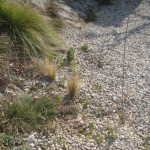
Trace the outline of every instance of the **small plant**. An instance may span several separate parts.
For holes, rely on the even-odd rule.
[[[80,49],[84,52],[88,52],[88,45],[85,44],[81,46]]]
[[[108,115],[106,111],[103,109],[97,109],[99,110],[94,110],[93,112],[97,118],[103,117],[107,115]]]
[[[71,63],[70,67],[72,71],[75,69],[76,65],[76,61],[74,59]]]
[[[89,124],[89,131],[92,131],[93,133],[94,127],[94,123],[92,122],[90,123]]]
[[[144,148],[144,150],[149,150],[150,148],[150,137],[146,137],[143,139],[144,143],[142,144]]]
[[[67,52],[67,58],[69,65],[74,59],[74,49],[73,48],[69,48],[69,50]]]
[[[7,147],[8,148],[12,148],[13,144],[12,145],[13,137],[12,135],[4,134],[4,136],[3,134],[1,138],[0,136],[0,146],[3,148]]]
[[[127,121],[127,118],[125,112],[121,111],[119,111],[118,114],[121,124],[123,124],[124,126],[126,119]]]
[[[92,135],[92,132],[90,131],[86,133],[86,139],[90,139]]]
[[[105,139],[103,135],[99,134],[95,136],[97,137],[95,139],[99,145],[103,143],[104,143],[104,141]]]
[[[20,146],[23,145],[24,143],[24,142],[22,138],[23,137],[18,136],[20,137],[17,136],[16,138],[14,135],[8,134],[3,133],[2,135],[1,133],[0,140],[0,147],[5,150],[6,149],[13,149],[11,148],[15,149],[14,148],[17,143],[18,147],[17,145],[18,149],[16,147],[15,150],[19,150],[19,148],[20,147],[20,148],[24,146]],[[20,150],[29,150],[29,148],[27,149],[27,146],[26,149],[20,149]]]
[[[79,78],[78,74],[75,74],[68,83],[68,86],[70,99],[74,98],[76,94],[79,87]]]
[[[86,138],[89,139],[90,139],[93,133],[94,129],[94,123],[91,122],[90,124],[89,122],[88,131],[86,134]]]
[[[110,124],[107,128],[108,132],[108,135],[109,137],[114,139],[115,137],[116,139],[116,134],[114,130]]]
[[[64,88],[65,88],[65,79],[63,77],[60,81],[59,85]]]
[[[96,83],[93,87],[94,90],[98,91],[102,90],[102,85],[98,83]]]
[[[62,56],[58,55],[57,57],[59,65],[59,67],[65,67],[66,65],[66,61]]]
[[[56,76],[56,74],[57,70],[55,66],[51,63],[50,62],[48,59],[45,59],[40,65],[39,63],[38,69],[39,67],[39,72],[43,75],[48,77],[52,80],[55,80]]]
[[[88,99],[87,99],[83,101],[83,107],[85,110],[90,103],[90,100]]]
[[[97,66],[102,69],[103,67],[103,63],[100,61],[98,61]]]
[[[88,22],[92,22],[97,20],[97,17],[95,13],[92,8],[89,8],[86,12],[86,16],[85,21]]]

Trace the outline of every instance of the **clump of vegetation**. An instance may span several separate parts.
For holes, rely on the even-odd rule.
[[[104,143],[105,137],[103,135],[99,134],[95,136],[97,137],[95,138],[96,142],[100,145],[100,144]]]
[[[67,52],[67,57],[68,63],[71,63],[74,59],[74,49],[73,48],[69,48],[69,50]]]
[[[118,115],[120,120],[120,123],[124,125],[126,120],[127,120],[127,119],[126,115],[124,111],[118,111]]]
[[[8,134],[3,133],[2,135],[1,133],[0,140],[0,147],[3,149],[9,149],[7,148],[12,149],[13,147],[13,149],[18,150],[29,150],[29,147],[25,146],[24,147],[24,142],[22,138],[23,137],[18,136],[20,137],[17,136],[16,138],[14,135]],[[14,148],[14,146],[17,145],[17,148]]]
[[[0,25],[0,32],[6,33],[10,38],[14,45],[13,49],[13,53],[15,51],[20,59],[22,59],[26,57],[40,57],[48,54],[49,50],[57,45],[59,45],[58,38],[55,33],[50,27],[45,19],[35,11],[34,10],[22,5],[17,5],[13,3],[3,2],[1,2],[0,7],[0,18],[1,22]]]
[[[40,62],[42,63],[38,65],[39,72],[43,75],[50,78],[51,80],[55,80],[56,76],[56,74],[57,70],[55,65],[51,63],[48,59],[46,59],[42,62]]]
[[[75,74],[70,80],[68,83],[68,86],[70,99],[74,98],[78,90],[79,86],[79,75],[77,74]]]
[[[92,8],[89,8],[86,12],[86,16],[85,21],[88,22],[92,22],[97,20],[97,18],[96,14]]]
[[[90,101],[91,100],[87,99],[83,101],[83,108],[86,109],[90,103]]]
[[[76,65],[76,61],[74,60],[73,60],[70,65],[71,70],[73,71],[75,69]]]
[[[93,90],[99,91],[102,90],[102,85],[98,83],[96,83],[95,85],[94,83]]]
[[[97,66],[102,69],[103,68],[103,64],[99,59]]]
[[[88,45],[86,44],[83,45],[79,48],[84,52],[88,52]]]
[[[62,86],[60,87],[65,88],[65,79],[63,77],[60,81],[59,86]]]
[[[86,138],[89,139],[90,139],[93,133],[94,129],[94,123],[93,122],[89,123],[88,130],[88,132],[86,134]]]
[[[110,124],[107,128],[108,134],[109,137],[114,139],[115,137],[116,139],[116,134],[114,129],[113,129],[111,125]]]
[[[54,99],[50,99],[47,97],[43,97],[36,99],[35,99],[32,97],[27,96],[23,96],[15,100],[11,103],[6,103],[8,104],[4,105],[4,109],[5,119],[8,120],[12,130],[11,132],[16,132],[33,129],[33,128],[35,129],[39,127],[40,126],[44,125],[56,115],[59,113],[59,108],[61,103],[61,99],[58,97],[52,98]],[[4,130],[5,132],[5,128],[4,126]]]

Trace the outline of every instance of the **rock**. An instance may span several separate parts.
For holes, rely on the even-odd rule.
[[[38,133],[32,133],[34,134],[30,135],[29,136],[27,139],[27,143],[30,143],[28,144],[33,143],[37,143],[37,138],[36,140],[35,135]]]

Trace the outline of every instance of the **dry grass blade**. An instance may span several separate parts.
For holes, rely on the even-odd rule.
[[[75,74],[68,83],[68,86],[70,99],[74,98],[76,94],[79,87],[79,75],[77,74]]]
[[[38,69],[39,73],[45,76],[50,78],[51,80],[55,80],[56,76],[57,70],[56,66],[53,64],[46,58],[47,59],[43,60],[39,63],[37,63],[38,65]]]

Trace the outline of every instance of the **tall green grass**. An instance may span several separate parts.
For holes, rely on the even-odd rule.
[[[40,15],[36,11],[29,8],[27,6],[17,5],[13,3],[1,2],[0,5],[0,33],[6,33],[14,44],[14,46],[13,50],[16,50],[18,56],[21,57],[27,56],[32,57],[39,57],[47,55],[49,52],[49,50],[56,46],[60,45],[59,44],[58,38],[56,34],[53,30],[49,25],[46,19]]]

